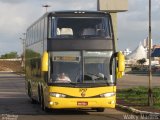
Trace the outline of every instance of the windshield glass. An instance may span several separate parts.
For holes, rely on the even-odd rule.
[[[79,72],[81,67],[81,59],[80,52],[52,52],[51,55],[51,76],[52,82],[58,82],[56,83],[66,82],[76,82],[75,80],[77,75],[78,75]],[[66,81],[66,78],[68,80]],[[64,78],[64,82],[63,80]]]
[[[95,83],[108,83],[112,84],[115,83],[114,75],[112,76],[110,75],[109,70],[110,58],[113,52],[112,51],[98,52],[82,51],[84,52],[53,52],[50,54],[51,58],[50,64],[51,62],[50,71],[50,82],[53,83]],[[113,67],[111,68],[114,68],[114,64]]]
[[[110,58],[112,54],[112,52],[84,52],[84,82],[93,82],[98,83],[103,82],[103,83],[105,82],[110,83],[111,81],[109,70],[109,66]]]
[[[95,18],[89,17],[57,17],[59,18],[52,17],[52,24],[51,24],[54,29],[52,29],[51,34],[51,38],[73,38],[77,39],[79,38],[83,39],[90,38],[104,38],[111,39],[112,36],[111,31],[112,33],[111,26],[111,25],[109,17],[93,17]]]

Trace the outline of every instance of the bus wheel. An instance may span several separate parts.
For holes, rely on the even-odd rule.
[[[38,86],[38,100],[39,104],[41,104],[41,100],[42,102],[41,97],[40,88]]]
[[[31,99],[31,86],[28,82],[28,95]]]
[[[103,108],[97,108],[97,110],[96,108],[97,112],[104,112],[105,109]]]
[[[32,97],[31,85],[29,83],[28,85],[28,95],[31,100],[31,103],[33,104],[37,103],[36,102]]]
[[[50,109],[45,106],[45,104],[43,92],[41,92],[40,96],[41,96],[40,100],[41,98],[41,102],[40,102],[42,110],[46,112],[50,112]]]

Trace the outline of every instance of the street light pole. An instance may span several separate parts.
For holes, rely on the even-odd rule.
[[[148,95],[148,106],[153,106],[153,96],[151,83],[152,79],[152,74],[151,61],[151,0],[149,0],[149,82]]]
[[[46,8],[46,12],[47,12],[47,8],[52,6],[45,4],[47,5],[42,5],[42,7]]]
[[[22,62],[22,66],[25,67],[25,52],[26,40],[26,33],[23,33],[23,38],[19,38],[22,40],[23,48],[23,53]]]

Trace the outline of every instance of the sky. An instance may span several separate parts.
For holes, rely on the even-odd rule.
[[[28,26],[45,13],[45,8],[42,7],[42,5],[49,4],[51,7],[48,8],[48,11],[65,10],[96,10],[97,5],[97,1],[95,0],[0,0],[0,55],[4,54],[8,52],[15,51],[19,53],[20,55],[22,52],[22,40],[20,40],[20,38],[24,38],[23,33],[25,33]],[[118,50],[124,50],[125,48],[129,48],[133,50],[137,47],[140,42],[147,38],[148,34],[148,0],[128,0],[129,2],[129,11],[125,12],[118,13]],[[160,44],[160,33],[159,35],[160,27],[160,0],[152,0],[152,34],[153,44]]]

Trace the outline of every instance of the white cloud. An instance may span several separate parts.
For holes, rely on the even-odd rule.
[[[1,3],[4,3],[15,4],[24,2],[24,0],[0,0]]]
[[[55,0],[49,0],[49,2],[47,2],[50,6],[51,4],[51,9],[49,10],[83,10],[81,9],[86,10],[92,10],[94,9],[95,11],[96,7],[96,0],[68,0],[70,1],[66,0],[57,0],[59,1]]]
[[[148,12],[149,8],[148,7],[149,5],[148,0],[129,0],[129,11],[125,13],[120,13],[118,16],[118,27],[119,49],[123,50],[124,49],[129,46],[132,50],[139,44],[139,42],[146,38],[148,35]],[[157,26],[160,26],[160,12],[158,12],[160,8],[160,0],[155,0],[153,1],[152,2],[152,36],[154,44],[160,44],[160,42],[158,41],[160,38],[160,34],[157,33],[160,31],[160,27]]]
[[[52,6],[47,10],[49,11],[62,10],[96,10],[96,0],[0,0],[0,37],[1,35],[0,44],[0,54],[1,54],[8,51],[22,51],[22,45],[20,40],[19,37],[22,37],[22,33],[24,33],[29,25],[31,24],[43,14],[45,13],[45,9],[41,7],[43,6],[41,5],[48,4]],[[119,13],[118,16],[118,28],[119,48],[122,49],[127,48],[128,44],[133,47],[131,48],[133,49],[138,45],[140,40],[142,40],[147,37],[148,31],[148,0],[128,0],[129,2],[129,11],[124,13]],[[160,30],[160,11],[159,13],[160,7],[160,0],[152,0],[152,36],[154,41],[155,39],[155,43],[158,43],[160,38],[160,34],[158,33]]]
[[[26,25],[27,19],[32,18],[32,20],[38,11],[32,11],[33,9],[33,7],[28,4],[15,5],[9,4],[1,4],[0,7],[1,10],[0,11],[1,16],[0,17],[0,27],[4,29],[2,29],[0,30],[2,33],[2,31],[7,33],[10,32],[14,32],[18,29],[21,29],[18,27],[24,27],[22,26]],[[29,16],[31,15],[34,14],[32,17]],[[29,20],[28,22],[30,22]]]
[[[0,41],[0,45],[1,51],[0,49],[0,54],[2,54],[9,51],[18,51],[18,52],[22,51],[22,46],[21,42],[19,38],[22,37],[22,32],[23,34],[30,23],[41,15],[43,10],[39,10],[42,8],[40,8],[36,10],[34,5],[28,3],[14,4],[5,2],[1,2],[3,3],[0,3],[0,33],[1,37]]]
[[[8,51],[22,51],[22,46],[21,42],[19,38],[22,37],[22,33],[24,33],[29,25],[31,24],[37,19],[45,13],[45,9],[41,7],[43,6],[41,5],[47,4],[51,5],[51,7],[47,9],[50,11],[59,10],[72,10],[70,9],[78,10],[83,9],[88,10],[86,9],[91,10],[96,9],[96,0],[47,0],[49,1],[45,0],[0,0],[0,33],[1,37],[0,41],[0,45],[1,51],[0,49],[0,54],[4,53]]]

